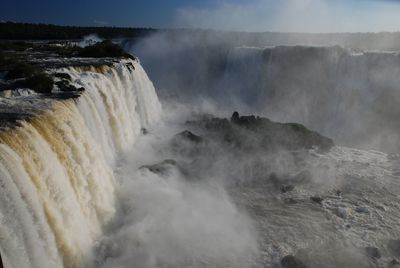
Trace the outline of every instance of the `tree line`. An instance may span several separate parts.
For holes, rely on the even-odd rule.
[[[111,27],[91,27],[69,26],[61,26],[49,24],[16,23],[14,22],[2,22],[0,25],[0,39],[5,40],[67,40],[80,39],[90,34],[97,34],[100,38],[109,39],[121,37],[132,38],[141,38],[156,31],[155,29],[149,28],[133,28]]]

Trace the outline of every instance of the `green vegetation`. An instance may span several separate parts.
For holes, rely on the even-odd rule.
[[[107,40],[82,48],[78,46],[72,46],[69,44],[63,44],[51,42],[33,42],[11,41],[0,41],[0,71],[5,72],[4,81],[2,82],[3,88],[18,88],[23,87],[30,88],[40,93],[51,93],[54,83],[54,79],[43,71],[47,66],[39,64],[41,62],[30,61],[31,56],[38,55],[41,57],[55,58],[60,57],[67,58],[71,57],[112,58],[130,58],[134,59],[134,57],[124,51],[122,47],[114,43],[110,40]],[[54,76],[63,80],[56,83],[60,91],[69,92],[83,91],[83,88],[77,88],[69,84],[71,77],[67,74],[59,73]]]
[[[38,24],[22,23],[7,22],[3,23],[0,23],[0,39],[17,40],[79,40],[90,34],[95,34],[104,39],[109,39],[121,37],[134,38],[138,38],[143,37],[156,31],[156,30],[149,28],[131,28],[109,27],[86,27],[64,26],[59,26],[47,24]]]
[[[24,41],[9,41],[7,42],[1,42],[0,45],[0,51],[3,50],[21,51],[24,51],[33,46],[29,43]]]
[[[5,77],[7,79],[15,79],[29,77],[31,76],[37,71],[35,67],[30,64],[21,62],[16,64],[15,64],[11,70],[9,70]]]
[[[53,80],[50,76],[45,73],[41,72],[39,72],[29,77],[25,80],[23,84],[28,88],[30,88],[34,90],[39,93],[51,93],[51,92],[53,88],[54,81]]]
[[[92,57],[99,58],[104,57],[133,58],[132,56],[124,51],[122,47],[117,44],[115,44],[111,41],[109,40],[105,40],[105,41],[97,43],[93,45],[85,47],[80,50],[77,55],[81,57]]]
[[[26,62],[15,61],[9,60],[4,58],[4,53],[0,51],[0,66],[3,65],[2,69],[6,68],[10,68],[4,77],[7,81],[9,83],[9,87],[12,88],[24,87],[32,89],[39,93],[51,93],[53,86],[54,82],[52,78],[41,69],[33,65]],[[12,81],[15,79],[20,79],[16,81]],[[3,59],[1,56],[3,53]]]

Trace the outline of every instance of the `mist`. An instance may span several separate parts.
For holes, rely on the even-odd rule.
[[[156,87],[164,108],[173,119],[168,131],[154,131],[166,139],[160,144],[154,145],[156,158],[150,158],[136,166],[147,165],[151,172],[138,168],[146,179],[146,186],[166,177],[170,187],[155,196],[164,196],[162,206],[168,208],[171,213],[167,216],[153,207],[154,215],[144,213],[146,219],[154,217],[182,227],[179,232],[166,226],[159,231],[163,241],[175,241],[176,249],[195,244],[197,253],[211,261],[203,264],[198,254],[181,249],[185,256],[150,242],[131,250],[141,254],[134,257],[143,261],[143,265],[188,266],[232,266],[238,259],[229,257],[229,252],[236,252],[242,262],[237,267],[285,267],[285,256],[290,262],[299,261],[309,267],[384,267],[395,258],[389,241],[398,236],[397,231],[388,231],[387,226],[396,226],[398,212],[393,201],[396,187],[400,128],[397,122],[399,91],[399,58],[397,41],[400,35],[396,33],[318,34],[302,34],[227,32],[214,30],[179,30],[159,32],[140,40],[123,42],[125,49],[138,56]],[[277,122],[300,123],[306,127],[334,140],[335,144],[327,153],[314,148],[277,148],[264,145],[277,136],[295,139],[287,133],[264,135],[275,130],[261,128],[263,116]],[[246,16],[262,9],[256,5],[251,8],[223,3],[212,11],[182,10],[180,16],[206,28],[218,28],[219,20],[227,22],[224,29],[237,29],[225,15],[240,13],[244,19],[240,24],[250,28],[251,23]],[[103,263],[108,267],[131,261],[120,250],[125,244],[116,246],[116,255]],[[322,22],[314,32],[340,30],[341,25],[332,26]],[[185,217],[191,209],[196,210],[194,223]],[[204,248],[205,243],[222,258],[217,258]],[[187,226],[194,226],[203,233],[198,236]],[[291,7],[293,12],[314,0]],[[218,233],[221,240],[214,244],[212,233]],[[164,191],[178,193],[182,198],[172,197]],[[293,28],[286,23],[287,31],[303,31]],[[198,197],[207,199],[210,203],[198,202]],[[256,117],[231,114],[235,111]],[[143,181],[139,184],[132,188],[143,189]],[[147,202],[132,202],[154,205],[141,195]],[[242,230],[241,235],[235,236],[237,228]],[[155,241],[154,236],[146,237],[147,241]],[[227,240],[236,242],[234,249]],[[207,219],[198,226],[199,218]],[[236,115],[244,127],[235,121]],[[296,26],[305,27],[304,21]],[[138,226],[129,220],[128,225]],[[204,209],[203,204],[214,209]],[[143,253],[138,248],[147,248]],[[129,236],[124,231],[120,235]]]
[[[120,181],[120,187],[117,193],[118,211],[114,221],[106,228],[106,236],[99,241],[93,267],[252,267],[257,263],[259,256],[257,237],[253,222],[244,210],[236,206],[226,191],[223,177],[218,177],[219,174],[206,172],[203,168],[205,163],[196,162],[195,167],[189,168],[188,162],[193,160],[178,153],[172,144],[175,136],[183,127],[179,122],[182,118],[182,109],[168,111],[168,118],[164,118],[164,123],[149,130],[129,152],[122,156],[117,168],[117,177]],[[186,144],[182,150],[190,148],[190,144]],[[185,172],[181,167],[186,166]]]
[[[395,152],[399,145],[397,141],[398,126],[394,119],[393,114],[396,110],[395,104],[388,100],[398,99],[398,56],[396,52],[378,51],[395,43],[393,38],[373,34],[323,35],[290,35],[232,33],[209,31],[179,31],[158,33],[134,43],[127,41],[124,47],[138,55],[156,86],[160,97],[165,100],[166,105],[188,103],[195,110],[213,114],[226,116],[236,110],[249,114],[254,113],[282,122],[297,122],[305,125],[335,139],[339,144],[360,148],[382,150],[388,152]],[[363,44],[368,44],[370,49],[363,48]]]

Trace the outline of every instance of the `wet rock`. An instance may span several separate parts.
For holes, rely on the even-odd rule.
[[[82,87],[78,88],[72,85],[67,81],[65,80],[61,80],[63,81],[59,81],[55,82],[60,91],[67,92],[76,92],[76,91],[80,92],[84,91],[84,88]]]
[[[176,137],[179,137],[183,139],[197,144],[202,142],[204,140],[199,136],[194,134],[190,131],[186,130],[182,132],[177,134]]]
[[[238,122],[239,122],[239,118],[240,118],[239,114],[236,110],[232,115],[231,117],[231,121],[235,123]]]
[[[377,259],[381,258],[381,255],[378,248],[374,247],[373,247],[367,246],[369,247],[365,247],[365,251],[366,255],[370,257],[370,258]]]
[[[290,184],[288,185],[282,185],[280,189],[282,193],[290,192],[294,190],[295,186],[294,185],[290,185]]]
[[[294,256],[292,255],[288,255],[284,257],[283,257],[281,261],[281,264],[282,268],[306,268],[306,266],[298,259]]]
[[[65,73],[55,73],[54,76],[58,78],[67,80],[71,80],[72,78],[69,74]]]
[[[322,202],[324,199],[322,197],[318,196],[313,196],[309,198],[311,199],[310,200],[316,203],[321,204],[322,204]]]
[[[141,128],[141,131],[140,131],[142,135],[146,135],[150,132],[145,128]]]
[[[164,175],[168,173],[173,166],[177,166],[177,164],[175,160],[171,159],[167,159],[159,163],[151,165],[145,165],[140,167],[140,169],[147,169],[152,172],[156,174]]]
[[[393,239],[395,240],[390,240],[387,245],[388,247],[388,249],[391,253],[392,254],[396,256],[400,256],[400,240],[398,239]]]
[[[129,69],[133,71],[134,69],[135,71],[135,67],[131,62],[127,62],[129,63],[126,63],[126,65]]]
[[[358,206],[360,207],[356,207],[355,210],[357,213],[361,213],[368,214],[370,213],[368,208],[363,206]]]
[[[395,259],[394,259],[388,263],[388,268],[400,268],[400,262]]]
[[[290,204],[288,205],[296,204],[299,202],[293,198],[285,198],[284,201],[285,204]]]
[[[278,123],[262,117],[252,115],[246,116],[240,116],[238,112],[234,112],[229,120],[222,118],[206,118],[199,120],[187,122],[189,125],[200,128],[219,136],[222,140],[243,150],[260,150],[271,151],[283,149],[294,151],[294,150],[318,148],[321,151],[328,151],[334,145],[332,140],[306,128],[305,126],[293,123]]]
[[[338,209],[337,207],[336,215],[341,218],[344,219],[346,219],[348,215],[348,212],[346,208],[340,207]]]

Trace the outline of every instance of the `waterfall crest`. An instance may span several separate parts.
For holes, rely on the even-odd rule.
[[[117,184],[113,171],[117,154],[131,147],[142,129],[147,127],[159,118],[161,109],[154,87],[139,63],[131,60],[122,60],[110,66],[77,68],[70,67],[58,70],[69,74],[72,78],[71,82],[86,89],[78,100],[53,101],[52,107],[31,120],[22,122],[20,127],[0,134],[0,248],[6,267],[82,267],[90,256],[94,244],[101,231],[102,226],[110,220],[114,213],[114,191]]]

